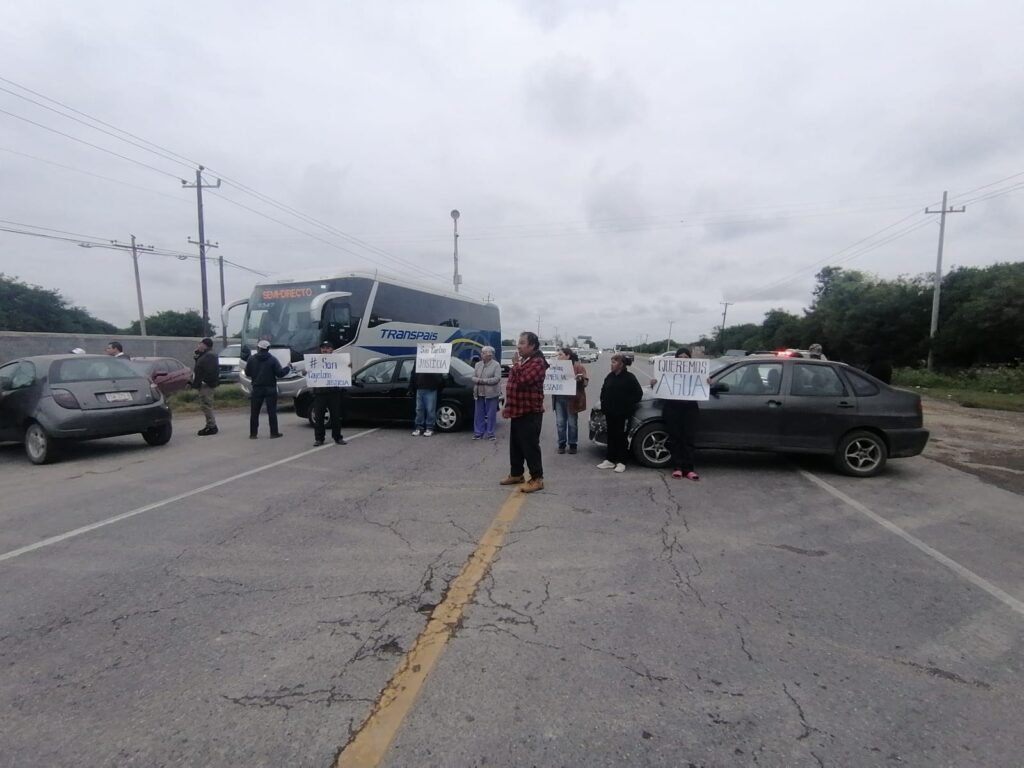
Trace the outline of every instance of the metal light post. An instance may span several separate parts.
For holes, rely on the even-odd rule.
[[[665,352],[668,353],[670,348],[671,340],[672,328],[675,322],[670,320],[669,325],[668,337],[666,341],[666,347]]]
[[[453,221],[454,233],[454,262],[453,281],[454,291],[458,292],[462,280],[459,274],[458,255],[458,233],[457,224],[460,214],[457,209],[453,209],[450,214]]]

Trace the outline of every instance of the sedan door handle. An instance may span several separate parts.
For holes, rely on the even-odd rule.
[[[856,407],[855,406],[855,404],[847,402],[848,401],[841,401],[837,404],[839,408],[847,408],[847,409]]]
[[[780,407],[783,405],[782,401],[772,399],[767,401],[767,405],[770,407]]]

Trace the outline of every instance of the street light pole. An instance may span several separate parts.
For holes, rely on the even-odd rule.
[[[457,209],[453,209],[450,214],[453,221],[454,233],[454,262],[453,281],[454,291],[458,293],[460,284],[462,281],[459,273],[458,254],[458,235],[457,224],[460,214]]]
[[[669,321],[669,328],[668,337],[666,341],[666,348],[665,350],[666,354],[669,352],[671,341],[672,328],[674,324],[674,321]]]

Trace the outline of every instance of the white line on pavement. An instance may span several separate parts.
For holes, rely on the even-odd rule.
[[[958,575],[991,595],[1024,617],[1024,603],[967,568],[908,533],[903,529],[874,512],[864,505],[820,478],[802,469],[797,469],[800,474],[833,496],[901,538],[922,552],[948,568]]]
[[[54,536],[39,541],[5,553],[0,554],[0,562],[79,536],[92,531],[216,488],[263,471],[289,463],[295,460],[332,447],[328,444],[310,449],[291,456],[188,491],[85,526]],[[345,438],[349,441],[379,431],[375,428]]]

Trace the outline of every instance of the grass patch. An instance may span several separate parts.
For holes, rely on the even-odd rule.
[[[248,407],[249,399],[243,392],[238,384],[222,384],[215,389],[214,402],[215,410]],[[186,389],[181,391],[174,393],[166,399],[174,414],[199,412],[198,390]]]
[[[931,397],[956,402],[965,407],[986,408],[1019,412],[1024,411],[1024,366],[980,366],[972,368],[954,371],[930,372],[926,370],[905,368],[894,371],[893,383],[898,386],[914,390]]]

